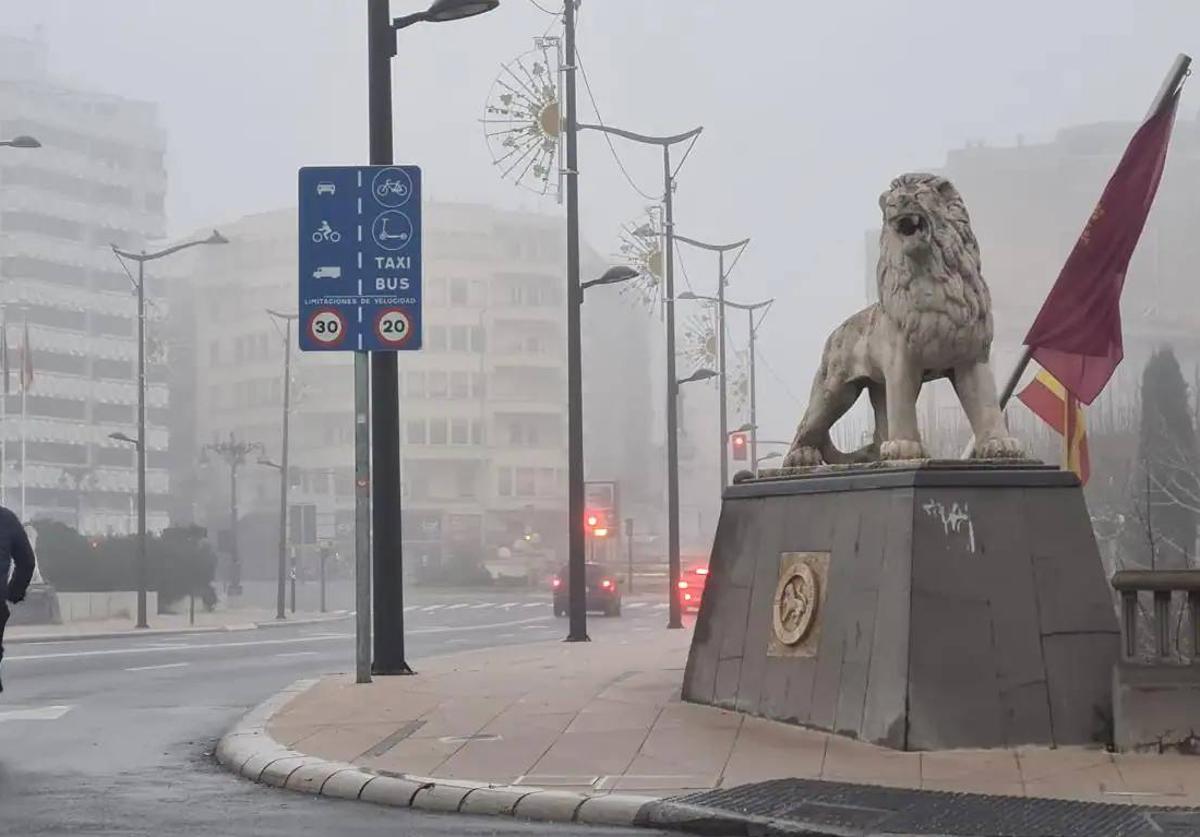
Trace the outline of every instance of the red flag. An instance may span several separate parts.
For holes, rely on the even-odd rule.
[[[1178,89],[1138,128],[1024,341],[1033,351],[1032,357],[1064,385],[1080,401],[1089,405],[1099,394],[1124,356],[1120,320],[1120,298],[1129,262],[1141,234],[1160,181],[1179,96]]]

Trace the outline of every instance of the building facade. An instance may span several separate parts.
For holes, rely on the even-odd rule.
[[[43,41],[4,37],[0,39],[0,138],[31,134],[43,144],[37,149],[0,148],[0,303],[4,309],[13,377],[0,419],[4,448],[3,499],[27,520],[52,517],[89,533],[125,533],[135,530],[136,471],[133,447],[108,438],[115,431],[136,438],[137,311],[132,282],[109,246],[136,249],[164,235],[165,141],[156,106],[82,89],[57,80],[47,67],[47,46]],[[164,327],[167,309],[162,289],[152,277],[148,282],[147,452],[149,529],[167,526],[167,350]],[[22,420],[19,367],[27,327],[31,348],[28,358],[33,371]]]
[[[562,232],[558,219],[469,205],[432,203],[424,207],[423,349],[400,353],[403,528],[408,570],[432,580],[463,580],[503,557],[526,551],[549,562],[565,551],[566,467],[566,387]],[[273,577],[278,526],[279,470],[257,463],[260,456],[277,464],[280,456],[284,361],[282,331],[265,310],[296,311],[297,213],[286,209],[245,218],[220,227],[231,244],[187,252],[187,274],[174,290],[175,332],[192,344],[193,362],[173,384],[177,400],[192,407],[177,411],[172,456],[178,516],[199,521],[220,537],[233,519],[229,467],[210,447],[229,440],[262,445],[239,468],[237,521],[244,577]],[[290,504],[312,508],[308,536],[294,520],[292,531],[349,557],[353,544],[353,392],[351,353],[299,353],[293,331]],[[297,559],[302,565],[313,549],[300,548]]]

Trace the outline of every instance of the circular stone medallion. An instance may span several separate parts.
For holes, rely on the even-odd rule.
[[[799,643],[807,636],[815,621],[819,594],[817,577],[809,565],[801,563],[796,565],[780,577],[776,590],[773,609],[773,626],[776,638],[783,644],[791,646]]]

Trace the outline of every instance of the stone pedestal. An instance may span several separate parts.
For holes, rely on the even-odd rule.
[[[25,598],[20,604],[10,606],[11,615],[8,623],[14,625],[45,624],[61,624],[62,620],[56,590],[49,583],[30,584],[27,589]]]
[[[683,685],[684,699],[824,729],[900,750],[1083,744],[1107,738],[1111,725],[1112,670],[1120,647],[1117,620],[1080,487],[1074,474],[1039,465],[921,461],[903,465],[808,469],[734,485],[727,489]]]

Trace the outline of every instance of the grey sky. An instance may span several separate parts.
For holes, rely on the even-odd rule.
[[[693,236],[716,239],[754,236],[732,282],[730,297],[779,297],[763,334],[763,357],[802,401],[821,341],[832,326],[862,304],[863,233],[877,218],[876,197],[893,174],[941,165],[947,150],[974,139],[999,144],[1046,138],[1061,126],[1091,121],[1140,119],[1176,52],[1194,52],[1200,5],[1192,1],[1011,0],[1005,3],[766,0],[583,0],[579,49],[606,121],[635,130],[672,133],[702,123],[706,130],[680,177],[677,199],[678,228]],[[294,202],[296,168],[302,164],[362,162],[366,149],[364,5],[350,0],[3,0],[0,30],[26,35],[43,23],[56,72],[104,91],[160,102],[169,145],[169,225],[174,234]],[[498,12],[459,24],[415,27],[402,33],[395,69],[397,158],[424,166],[430,196],[558,212],[558,206],[501,182],[491,164],[478,119],[499,64],[527,50],[555,21],[527,0],[504,0]],[[626,186],[601,139],[586,135],[581,142],[583,234],[600,252],[615,252],[617,227],[647,203]],[[763,397],[768,433],[788,433],[802,405],[785,393]],[[622,146],[623,156],[643,190],[658,191],[659,161],[651,149]],[[710,292],[714,267],[689,253],[685,265],[698,292]],[[1179,118],[1193,119],[1200,101],[1188,90]],[[780,389],[770,371],[763,371],[760,389]],[[395,0],[395,13],[411,11],[423,3]],[[581,88],[581,115],[593,115]]]

